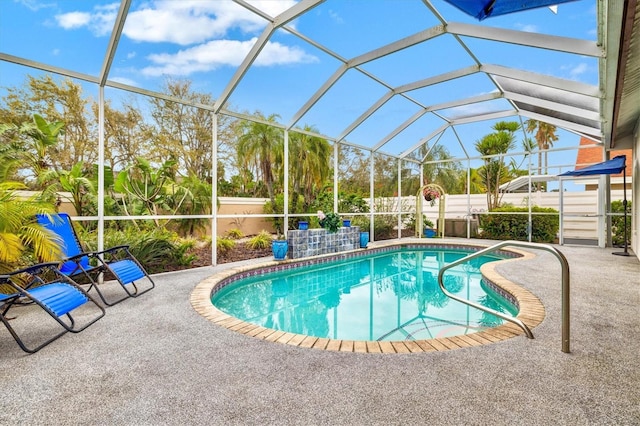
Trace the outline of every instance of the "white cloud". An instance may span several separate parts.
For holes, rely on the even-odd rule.
[[[222,66],[238,66],[242,61],[256,42],[256,38],[247,41],[225,40],[216,40],[171,54],[166,53],[149,55],[148,58],[154,65],[145,68],[141,71],[147,76],[176,75],[189,75],[196,72],[203,72],[212,70]],[[295,63],[306,63],[318,61],[316,57],[307,54],[300,48],[286,46],[276,42],[268,42],[254,63],[255,66],[268,66]]]
[[[97,36],[105,36],[110,34],[113,28],[119,6],[117,2],[112,4],[103,6],[96,6],[92,12],[80,12],[76,11],[55,15],[54,17],[58,25],[64,29],[70,30],[86,27]]]
[[[55,3],[44,3],[38,0],[14,0],[26,7],[32,11],[37,11],[44,8],[51,8],[56,7]]]
[[[569,68],[569,73],[571,77],[571,78],[576,79],[581,75],[587,72],[588,70],[588,65],[585,63],[581,63],[576,66],[570,69]]]
[[[114,78],[109,78],[109,80],[115,82],[135,87],[138,87],[139,85],[135,80],[123,77],[112,77]]]
[[[535,33],[539,32],[537,25],[531,24],[515,23],[514,26],[517,29],[521,31]]]
[[[340,16],[338,12],[332,9],[331,8],[328,12],[329,17],[335,22],[338,24],[342,24],[344,23],[344,19]]]
[[[64,14],[56,15],[55,18],[58,23],[62,28],[67,29],[75,29],[83,27],[88,25],[91,20],[91,14],[83,12],[72,12]]]
[[[255,43],[256,37],[249,40],[229,40],[229,32],[235,32],[234,38],[241,37],[236,33],[255,35],[266,27],[267,20],[233,2],[190,0],[151,0],[141,4],[137,10],[130,10],[126,19],[123,34],[135,42],[172,43],[189,47],[174,53],[162,53],[152,54],[146,57],[152,64],[142,69],[143,74],[150,76],[171,75],[189,75],[195,72],[209,71],[222,66],[238,66]],[[96,6],[90,12],[74,11],[54,16],[57,24],[64,29],[88,28],[96,35],[101,36],[110,34],[117,15],[119,4],[113,3],[105,6]],[[284,64],[315,62],[317,58],[304,52],[300,47],[287,46],[277,42],[268,42],[255,62],[255,66],[268,66]],[[251,0],[250,4],[273,18],[298,3],[292,0],[275,1],[271,0]],[[134,53],[127,55],[127,60],[135,57]]]
[[[268,22],[263,18],[232,2],[204,2],[197,0],[183,0],[181,1],[158,1],[147,3],[145,7],[135,11],[130,11],[124,29],[124,35],[136,41],[159,42],[171,42],[183,45],[200,43],[215,37],[222,37],[231,30],[237,29],[246,34],[252,34],[262,30]],[[250,3],[270,16],[276,16],[297,3],[291,0],[286,1],[254,1]]]

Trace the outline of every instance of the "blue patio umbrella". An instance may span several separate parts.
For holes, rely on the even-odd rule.
[[[625,247],[624,252],[618,252],[612,254],[628,256],[627,225],[627,209],[626,186],[626,155],[619,155],[610,160],[583,168],[563,173],[557,176],[585,176],[594,175],[623,173],[623,198],[624,220],[624,235]]]
[[[444,0],[459,9],[465,13],[474,17],[479,20],[482,20],[489,17],[504,15],[525,10],[555,5],[576,0]]]

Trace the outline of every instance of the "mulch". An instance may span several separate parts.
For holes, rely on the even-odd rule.
[[[272,256],[271,246],[264,249],[256,249],[247,247],[246,242],[237,241],[234,247],[223,253],[218,250],[217,257],[217,263],[221,264],[263,257]],[[212,261],[212,252],[209,246],[196,248],[192,253],[196,255],[197,259],[190,265],[190,268],[205,266],[210,266]]]

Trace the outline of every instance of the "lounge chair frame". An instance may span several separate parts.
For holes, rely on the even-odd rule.
[[[34,353],[56,340],[68,332],[79,333],[97,321],[105,315],[105,309],[83,289],[69,277],[59,271],[57,262],[49,262],[36,265],[15,271],[5,275],[0,275],[0,286],[4,289],[9,289],[10,293],[0,293],[0,319],[22,350],[28,353]],[[52,317],[63,329],[52,337],[34,347],[29,347],[18,334],[10,322],[8,314],[11,309],[26,304],[36,304]],[[78,327],[72,313],[78,308],[88,303],[92,303],[100,312],[90,320]],[[27,277],[26,281],[20,281],[20,277]]]
[[[131,253],[128,245],[120,245],[101,251],[89,252],[85,251],[79,239],[72,221],[69,215],[65,213],[59,213],[54,215],[38,215],[38,222],[57,234],[63,239],[64,244],[63,248],[67,256],[60,267],[61,272],[72,278],[81,275],[87,278],[89,282],[88,292],[94,287],[99,297],[105,305],[112,306],[129,298],[135,298],[149,291],[155,287],[155,283],[138,260]],[[125,292],[125,296],[109,302],[97,284],[102,281],[104,272],[109,272],[120,285]],[[135,283],[144,278],[149,280],[150,286],[141,291]]]

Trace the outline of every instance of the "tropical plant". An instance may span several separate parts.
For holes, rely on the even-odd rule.
[[[227,237],[236,240],[241,238],[244,236],[243,232],[239,229],[238,228],[234,228],[227,231]]]
[[[1,182],[0,187],[0,273],[16,269],[25,255],[32,253],[35,261],[52,261],[59,260],[61,255],[60,245],[61,240],[36,222],[36,214],[50,214],[55,212],[53,207],[50,203],[42,202],[37,195],[25,200],[17,195],[16,190],[25,189],[23,184],[12,182]]]
[[[422,161],[423,175],[425,181],[441,186],[446,193],[459,193],[461,190],[458,183],[461,172],[461,167],[460,163],[456,161],[452,161],[452,156],[444,145],[438,144],[431,146],[424,144],[418,151],[416,156],[419,156],[418,160]],[[419,188],[414,188],[411,193],[415,193]]]
[[[84,165],[82,162],[78,162],[72,167],[70,171],[49,169],[40,174],[38,181],[44,184],[49,183],[44,192],[55,199],[57,191],[63,191],[71,193],[71,201],[78,216],[86,214],[86,207],[93,201],[91,196],[95,194],[95,188],[92,181],[85,176]]]
[[[483,156],[484,165],[479,170],[484,185],[487,191],[487,203],[490,211],[499,206],[501,197],[499,191],[500,185],[509,179],[509,171],[505,164],[504,155],[515,147],[515,133],[520,127],[519,123],[515,122],[501,122],[496,123],[492,128],[494,132],[485,136],[475,143],[476,150]]]
[[[337,232],[342,225],[341,217],[337,213],[331,212],[326,214],[322,211],[318,211],[317,213],[319,221],[320,226],[328,230],[328,232],[333,233]]]
[[[263,181],[266,186],[268,197],[275,206],[275,190],[274,186],[280,175],[284,152],[283,147],[283,142],[284,138],[282,130],[274,125],[279,117],[276,113],[266,117],[259,111],[254,114],[259,121],[244,121],[240,126],[241,135],[237,146],[238,156],[246,162],[241,166],[248,168],[255,166],[260,175],[255,177],[259,180]],[[254,160],[254,165],[249,163]]]
[[[114,187],[116,191],[128,196],[122,198],[122,204],[125,211],[128,215],[136,215],[147,214],[158,215],[162,209],[176,211],[190,193],[186,188],[178,188],[174,180],[176,160],[167,160],[158,168],[153,167],[146,159],[138,157],[135,162],[117,175]],[[169,198],[178,191],[182,191],[181,201],[169,203]],[[154,219],[156,226],[161,226],[158,220]]]
[[[1,124],[0,129],[0,135],[7,143],[1,153],[3,158],[2,174],[8,176],[9,172],[15,168],[23,170],[22,175],[34,181],[43,173],[53,166],[50,160],[50,149],[58,143],[58,136],[64,133],[65,123],[60,121],[49,122],[39,115],[34,113],[31,122],[25,122],[18,126],[14,124]]]
[[[622,215],[613,216],[611,220],[612,232],[612,242],[614,246],[625,246],[625,234],[628,240],[627,243],[630,244],[631,234],[631,219],[628,212],[631,208],[632,202],[627,200],[627,206],[626,235],[625,232],[625,219],[623,214],[625,211],[624,201],[621,200],[611,201],[611,213],[622,213]]]
[[[556,134],[556,126],[543,122],[531,119],[525,121],[525,130],[529,133],[535,133],[535,140],[538,146],[538,174],[543,174],[543,167],[542,156],[544,150],[544,174],[548,174],[548,154],[547,150],[558,140],[558,136]]]
[[[206,215],[211,213],[212,193],[212,185],[192,174],[185,178],[180,179],[179,184],[171,181],[167,188],[166,206],[175,214],[192,215]],[[209,220],[205,218],[197,219],[181,219],[176,221],[179,235],[196,235],[198,232],[203,233],[206,229]],[[219,208],[219,199],[216,200]]]
[[[304,133],[294,132],[290,132],[289,141],[289,157],[290,171],[289,178],[293,194],[300,194],[303,196],[304,210],[308,208],[328,177],[330,172],[331,146],[325,139]],[[313,132],[318,133],[317,129],[309,125],[305,125],[303,129],[307,132]]]
[[[228,252],[235,247],[236,243],[235,241],[229,238],[225,237],[218,237],[216,245],[218,254],[224,254]]]
[[[269,248],[271,244],[273,239],[270,233],[263,229],[260,233],[249,239],[250,240],[246,243],[247,247],[255,250],[260,249],[264,249]]]

